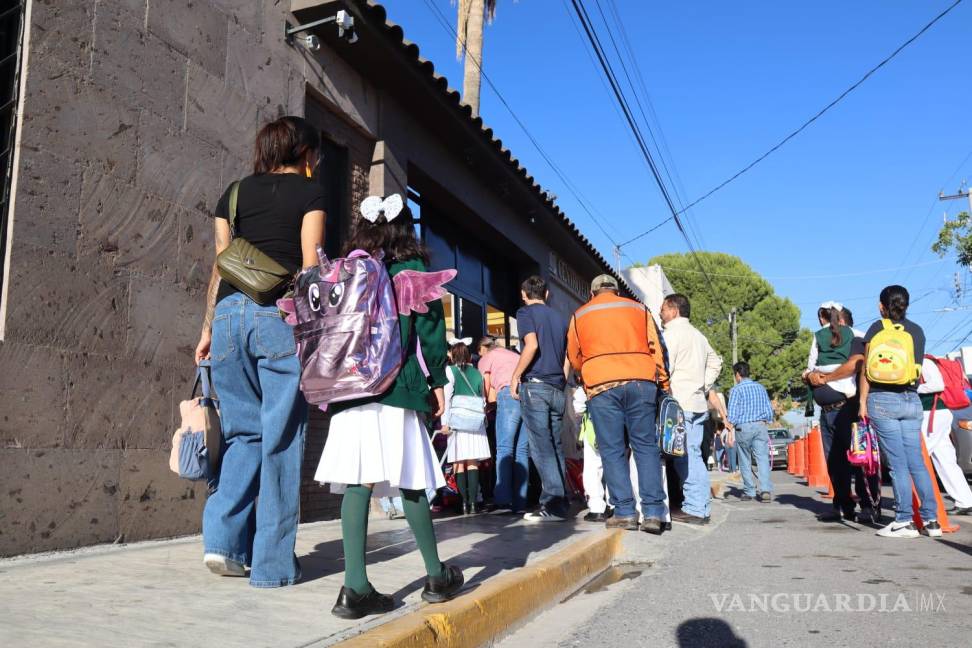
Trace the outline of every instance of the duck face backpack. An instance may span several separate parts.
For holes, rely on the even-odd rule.
[[[325,409],[327,404],[377,396],[386,392],[393,384],[405,359],[399,325],[399,316],[428,312],[427,303],[445,296],[443,285],[457,276],[455,270],[432,272],[403,271],[390,278],[380,253],[376,257],[358,249],[343,259],[329,260],[318,245],[319,266],[303,270],[296,276],[294,296],[278,300],[277,305],[285,316],[285,321],[293,326],[301,372],[301,389],[307,401]],[[386,199],[369,198],[362,206],[362,216],[374,222],[382,213],[391,221],[403,207],[401,197],[396,194]],[[378,200],[378,213],[364,211],[367,205],[374,206],[374,200]]]

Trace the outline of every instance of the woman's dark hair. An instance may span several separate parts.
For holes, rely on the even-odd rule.
[[[836,308],[831,307],[829,308],[822,307],[818,309],[818,317],[819,321],[828,323],[832,335],[831,344],[835,348],[840,346],[843,342],[842,337],[840,319],[840,311]]]
[[[263,126],[256,136],[254,160],[254,174],[265,174],[283,166],[294,166],[301,162],[309,151],[319,151],[321,144],[319,131],[303,118],[295,116],[284,116]]]
[[[358,249],[374,254],[382,251],[386,262],[402,261],[418,258],[428,265],[429,257],[427,249],[416,237],[410,209],[406,206],[396,218],[389,223],[383,213],[374,224],[362,217],[356,218],[353,233],[343,248],[345,256]]]
[[[905,287],[898,285],[892,285],[884,288],[881,292],[879,298],[880,302],[884,307],[889,318],[894,321],[900,321],[905,318],[910,301],[910,295]]]
[[[477,348],[486,348],[487,350],[491,350],[497,347],[497,341],[495,337],[489,336],[483,336],[478,342]]]
[[[854,327],[854,319],[853,314],[851,310],[845,307],[841,308],[841,316],[846,326],[850,327]]]
[[[461,342],[459,342],[451,346],[450,351],[451,359],[453,364],[461,369],[462,369],[471,364],[471,353],[467,345]]]

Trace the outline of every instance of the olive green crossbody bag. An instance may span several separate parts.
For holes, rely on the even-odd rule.
[[[260,305],[269,305],[282,293],[284,288],[291,278],[292,273],[248,241],[237,235],[237,207],[240,182],[236,181],[231,188],[229,198],[228,213],[232,239],[229,246],[217,256],[216,265],[220,277]]]

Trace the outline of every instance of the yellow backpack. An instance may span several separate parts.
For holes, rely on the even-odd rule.
[[[866,362],[866,376],[871,382],[892,385],[907,385],[913,383],[920,375],[921,365],[916,363],[913,338],[904,328],[902,324],[893,323],[890,319],[882,319],[883,329],[874,336],[869,344]]]

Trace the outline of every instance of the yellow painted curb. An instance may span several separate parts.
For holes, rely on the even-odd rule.
[[[591,534],[539,562],[493,577],[468,594],[443,604],[425,606],[414,612],[338,644],[345,648],[424,648],[428,647],[469,648],[485,644],[526,616],[548,604],[580,583],[608,567],[621,548],[622,530],[606,530]]]

